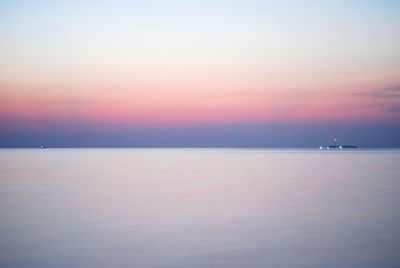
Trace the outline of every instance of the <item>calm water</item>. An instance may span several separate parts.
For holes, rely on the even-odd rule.
[[[4,150],[0,151],[0,267],[117,267],[216,267],[220,268],[229,267],[353,267],[400,267],[400,150],[382,151],[254,150],[195,149],[90,149]]]

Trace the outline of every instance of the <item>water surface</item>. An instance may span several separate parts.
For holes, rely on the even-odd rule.
[[[20,149],[11,150],[1,149],[0,154],[0,267],[78,267],[177,267],[309,267],[340,268],[398,267],[400,263],[400,150],[364,150],[346,151],[205,149]]]

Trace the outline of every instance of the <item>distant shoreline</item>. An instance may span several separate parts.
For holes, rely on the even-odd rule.
[[[91,147],[51,147],[45,148],[46,150],[57,149],[200,149],[198,150],[207,149],[229,149],[236,150],[234,149],[241,150],[307,150],[330,151],[346,151],[369,150],[383,150],[400,149],[400,147],[368,147],[346,148],[341,149],[335,148],[329,150],[327,149],[322,150],[318,147],[116,147],[118,146],[112,147],[113,146],[107,147]],[[44,149],[39,147],[0,147],[0,149]]]

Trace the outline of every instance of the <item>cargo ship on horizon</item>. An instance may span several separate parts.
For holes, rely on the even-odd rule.
[[[359,147],[355,145],[338,145],[337,140],[337,138],[334,138],[333,140],[334,144],[333,145],[321,146],[320,145],[320,149],[355,149]]]

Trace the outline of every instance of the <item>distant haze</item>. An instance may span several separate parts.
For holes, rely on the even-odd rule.
[[[43,144],[54,147],[313,147],[329,144],[335,136],[341,144],[352,144],[364,147],[400,147],[400,2],[388,0],[378,1],[258,1],[254,0],[230,1],[0,1],[0,147],[37,147]]]

